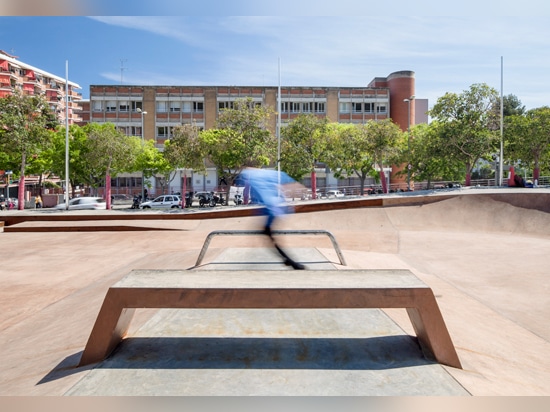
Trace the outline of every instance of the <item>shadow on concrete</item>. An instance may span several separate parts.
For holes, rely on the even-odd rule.
[[[351,339],[345,338],[223,338],[137,337],[125,339],[110,357],[99,364],[77,368],[82,351],[66,358],[43,378],[39,381],[38,385],[55,380],[96,367],[106,369],[265,369],[280,370],[284,369],[297,370],[303,369],[314,370],[382,370],[434,364],[438,363],[425,358],[415,337],[407,335],[389,336]]]

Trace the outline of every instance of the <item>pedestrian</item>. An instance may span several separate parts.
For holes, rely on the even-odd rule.
[[[41,196],[39,195],[38,194],[35,198],[35,208],[42,208],[43,205]]]
[[[267,217],[263,231],[271,240],[275,248],[283,258],[285,264],[299,270],[305,269],[305,266],[291,259],[281,248],[274,239],[272,232],[272,227],[276,219],[290,212],[290,208],[286,203],[284,196],[281,195],[283,187],[287,189],[291,186],[296,186],[303,187],[285,173],[272,170],[248,168],[243,170],[237,180],[240,185],[245,184],[245,191],[249,186],[251,197],[258,203],[264,206],[264,210]]]

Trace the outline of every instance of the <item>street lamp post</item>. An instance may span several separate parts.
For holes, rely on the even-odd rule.
[[[407,129],[408,139],[408,154],[407,175],[407,190],[409,191],[411,190],[410,183],[410,172],[411,168],[410,159],[411,155],[410,140],[410,129],[411,121],[410,117],[411,113],[411,101],[414,100],[415,96],[414,95],[409,98],[404,100],[408,105],[408,125]]]
[[[144,144],[144,117],[147,113],[146,111],[142,111],[142,109],[137,107],[136,111],[141,114],[141,133],[142,147]],[[145,186],[144,179],[144,172],[142,169],[141,176],[142,180],[141,197],[142,202],[145,201],[144,190],[144,184]]]

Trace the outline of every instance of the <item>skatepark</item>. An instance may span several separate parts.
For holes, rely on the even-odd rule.
[[[95,212],[4,211],[22,219],[16,224],[7,221],[2,234],[0,314],[0,395],[52,396],[119,395],[165,395],[202,396],[220,395],[377,396],[529,396],[550,395],[550,351],[548,252],[550,248],[550,189],[466,189],[361,200],[310,201],[299,205],[278,224],[282,230],[324,230],[332,233],[345,260],[344,265],[330,239],[322,236],[281,236],[281,245],[308,269],[300,272],[285,266],[263,236],[222,236],[213,238],[199,265],[197,259],[207,236],[214,231],[257,230],[264,220],[245,207],[193,213],[173,212],[133,213],[122,210]],[[222,272],[226,284],[238,283],[243,272],[298,282],[304,277],[337,271],[343,283],[356,271],[409,271],[432,290],[462,368],[446,365],[425,356],[405,308],[248,309],[234,308],[149,308],[136,310],[124,339],[106,359],[82,366],[80,361],[108,290],[132,272],[181,271],[199,278]],[[71,215],[71,221],[53,217]],[[40,213],[44,220],[30,218]]]

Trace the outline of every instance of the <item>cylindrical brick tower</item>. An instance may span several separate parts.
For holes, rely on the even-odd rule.
[[[387,86],[390,90],[390,115],[393,121],[400,126],[403,131],[407,131],[409,124],[409,120],[411,126],[415,124],[415,106],[414,102],[415,88],[415,73],[412,71],[400,71],[390,74],[387,78]],[[390,181],[392,185],[399,184],[399,188],[403,189],[407,188],[407,175],[397,175],[397,173],[408,165],[393,165]],[[412,181],[410,186],[413,187]],[[410,118],[409,115],[409,108],[410,110]]]

